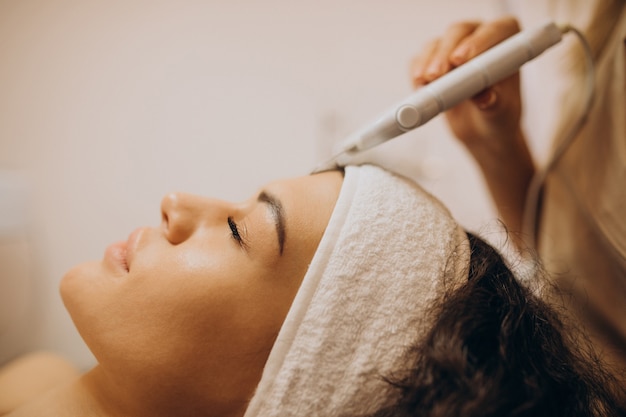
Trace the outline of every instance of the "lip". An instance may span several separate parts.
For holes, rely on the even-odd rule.
[[[104,258],[106,263],[112,267],[116,271],[122,273],[128,272],[127,259],[127,242],[121,241],[115,243],[108,246],[105,252]]]
[[[133,261],[143,235],[146,229],[145,227],[140,227],[132,232],[125,243],[126,249],[125,259],[127,270],[128,272],[132,266]]]

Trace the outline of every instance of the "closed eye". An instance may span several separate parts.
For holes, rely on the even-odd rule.
[[[232,238],[242,247],[245,248],[247,247],[246,243],[241,233],[240,232],[237,224],[232,217],[228,217],[227,221],[230,229]]]

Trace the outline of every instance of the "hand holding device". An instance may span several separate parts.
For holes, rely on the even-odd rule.
[[[432,82],[420,88],[400,103],[392,107],[372,123],[350,136],[338,145],[334,157],[315,171],[317,171],[343,164],[353,155],[399,136],[422,125],[440,113],[475,95],[484,89],[517,72],[522,65],[536,57],[562,39],[562,33],[568,30],[553,23],[547,23],[537,27],[522,31],[500,43]]]

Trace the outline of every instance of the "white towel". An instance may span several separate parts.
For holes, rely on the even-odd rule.
[[[444,292],[467,280],[469,249],[466,235],[442,204],[411,181],[371,165],[346,167],[344,181],[330,221],[267,361],[261,380],[244,417],[296,417],[363,415],[376,411],[394,399],[391,387],[383,379],[406,367],[407,350],[427,331],[432,319],[427,313],[428,307],[441,298]]]

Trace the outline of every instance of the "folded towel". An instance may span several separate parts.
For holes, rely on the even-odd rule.
[[[383,378],[392,376],[407,367],[407,349],[424,335],[433,319],[427,309],[443,297],[444,292],[457,286],[467,279],[469,252],[467,237],[442,204],[411,181],[371,165],[346,167],[344,181],[330,221],[267,361],[261,380],[244,417],[296,416],[300,417],[358,415],[372,413],[395,399],[392,388]]]

